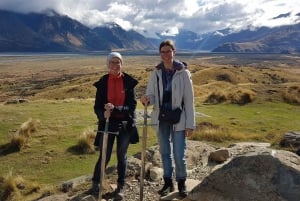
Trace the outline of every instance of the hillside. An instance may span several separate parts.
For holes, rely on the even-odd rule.
[[[189,63],[189,69],[192,71],[196,97],[203,102],[213,91],[222,91],[226,93],[233,90],[238,90],[242,88],[251,90],[256,93],[256,101],[265,100],[280,101],[284,100],[282,94],[287,90],[289,86],[299,85],[299,61],[297,56],[279,55],[258,55],[254,54],[242,55],[227,55],[211,54],[207,55],[203,54],[198,56],[191,57],[187,56],[178,56],[178,58]],[[7,61],[3,60],[1,66],[1,92],[0,101],[6,101],[13,98],[25,98],[30,100],[47,99],[57,100],[71,98],[93,98],[95,91],[93,84],[106,70],[105,57],[92,56],[89,58],[82,58],[71,55],[62,59],[54,56],[48,56],[47,63],[43,62],[41,58],[35,62],[34,57],[21,59],[13,67],[9,66],[10,62],[13,58],[9,57]],[[149,70],[154,66],[153,61],[157,60],[156,56],[141,56],[133,57],[129,56],[125,59],[124,70],[132,74],[139,80],[138,95],[143,92],[149,74]],[[136,58],[143,58],[142,60]]]

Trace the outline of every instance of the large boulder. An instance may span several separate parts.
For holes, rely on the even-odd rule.
[[[224,164],[220,165],[196,187],[190,192],[188,197],[190,200],[201,201],[264,201],[268,200],[277,201],[299,201],[300,197],[300,157],[291,152],[280,150],[274,150],[266,148],[262,148],[258,151],[250,152],[236,156]]]

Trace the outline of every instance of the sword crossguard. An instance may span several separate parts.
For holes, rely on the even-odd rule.
[[[111,134],[118,135],[119,134],[118,130],[117,132],[103,131],[97,131],[97,133]]]
[[[146,127],[151,126],[157,126],[159,124],[146,124],[148,125],[140,124],[135,124],[138,126],[148,126]]]

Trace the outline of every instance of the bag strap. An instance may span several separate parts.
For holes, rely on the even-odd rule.
[[[160,91],[159,82],[159,78],[157,74],[156,73],[157,81],[158,94],[159,108],[161,108],[160,95]],[[184,101],[182,99],[181,107],[182,105],[182,110],[184,106]]]
[[[159,82],[159,78],[157,74],[156,73],[157,81],[158,94],[159,108],[161,108],[160,95],[160,91]]]

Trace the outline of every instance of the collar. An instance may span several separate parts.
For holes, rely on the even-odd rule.
[[[113,79],[117,79],[122,77],[125,75],[121,72],[119,73],[116,75],[115,75],[111,73],[109,73],[109,78]]]

